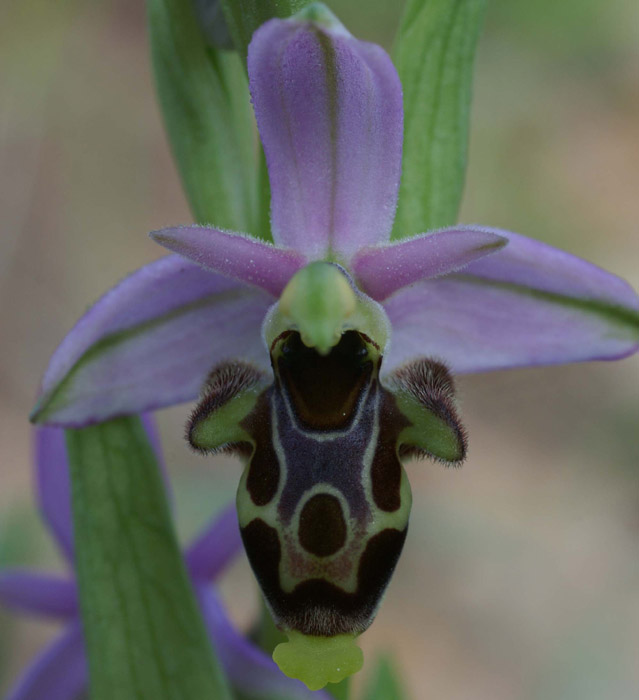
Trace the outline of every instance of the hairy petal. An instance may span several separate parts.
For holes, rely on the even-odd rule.
[[[198,593],[206,625],[217,653],[227,675],[235,688],[255,699],[261,698],[265,700],[276,697],[282,700],[310,700],[314,698],[321,700],[331,700],[327,693],[310,691],[299,681],[284,676],[273,660],[257,647],[245,639],[236,631],[228,617],[223,605],[212,589],[201,588]]]
[[[189,259],[206,269],[250,285],[256,286],[278,297],[289,280],[306,262],[304,256],[294,250],[277,248],[270,244],[242,234],[227,232],[204,226],[186,226],[156,231],[150,234],[154,240],[168,249]]]
[[[253,290],[225,277],[208,272],[179,256],[171,255],[141,268],[110,291],[83,316],[54,353],[44,377],[41,395],[31,420],[72,427],[78,427],[121,415],[137,413],[194,399],[213,365],[227,358],[240,358],[267,366],[268,358],[260,338],[260,327],[272,298],[262,291]]]
[[[495,252],[507,244],[507,239],[488,229],[476,227],[455,227],[426,234],[396,243],[363,248],[353,258],[351,268],[363,290],[376,300],[380,301],[399,289],[422,279],[440,276],[461,269],[474,260]]]
[[[8,607],[44,616],[59,618],[66,618],[77,614],[78,606],[76,585],[73,581],[56,575],[19,570],[5,570],[0,575],[0,603]]]
[[[387,372],[408,360],[424,356],[443,359],[454,373],[471,373],[504,368],[553,364],[578,361],[620,358],[632,353],[639,347],[639,297],[625,281],[583,260],[540,242],[504,231],[498,231],[510,241],[502,251],[474,262],[458,273],[436,279],[427,280],[395,293],[383,303],[393,326],[393,345],[384,365]]]
[[[4,700],[75,700],[80,693],[88,689],[88,670],[84,648],[84,641],[79,620],[68,625],[65,629],[28,668]]]
[[[403,118],[400,83],[390,58],[380,47],[356,40],[333,18],[311,21],[315,14],[308,12],[305,19],[300,16],[287,20],[271,20],[256,31],[249,47],[248,66],[252,98],[269,171],[273,236],[276,243],[298,249],[314,259],[325,258],[331,251],[343,259],[348,257],[360,247],[388,240],[394,217],[400,173]]]
[[[237,516],[235,502],[224,509],[194,541],[190,544],[185,553],[186,566],[192,579],[206,582],[215,580],[242,549],[242,544]]]

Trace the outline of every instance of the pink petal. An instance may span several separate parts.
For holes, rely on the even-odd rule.
[[[153,239],[164,247],[189,259],[206,269],[248,284],[257,286],[278,298],[287,283],[297,270],[305,264],[306,260],[303,255],[293,250],[277,248],[270,244],[245,235],[217,230],[213,228],[201,226],[186,226],[175,228],[167,228],[150,234]]]
[[[357,252],[352,261],[350,266],[361,288],[374,299],[381,301],[397,290],[420,280],[440,276],[461,269],[474,260],[497,251],[506,244],[507,240],[490,229],[475,227],[455,227],[434,232],[395,243],[364,248]]]

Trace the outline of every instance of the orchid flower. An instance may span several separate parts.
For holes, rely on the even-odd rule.
[[[211,583],[215,581],[241,549],[235,506],[230,506],[211,522],[185,549],[184,558],[213,645],[234,688],[250,698],[280,698],[288,700],[307,700],[312,697],[329,698],[322,693],[310,693],[300,682],[285,678],[266,654],[247,640],[235,629]],[[20,611],[63,622],[64,628],[48,647],[37,657],[9,692],[5,700],[76,700],[88,692],[88,667],[79,609],[77,585],[72,575],[64,576],[20,570],[0,571],[0,604]],[[36,480],[39,505],[46,524],[51,532],[67,564],[72,570],[74,566],[69,474],[64,432],[56,428],[38,428],[36,439]],[[153,424],[146,418],[146,430],[159,458],[159,445]]]
[[[460,464],[466,455],[466,437],[455,407],[452,375],[508,368],[625,357],[639,348],[639,298],[626,282],[592,264],[537,241],[507,231],[479,226],[457,226],[432,232],[405,232],[406,239],[391,240],[401,172],[403,121],[401,82],[388,55],[378,46],[355,39],[329,12],[315,5],[289,19],[268,21],[254,35],[247,54],[250,92],[267,163],[271,189],[272,244],[259,238],[206,226],[167,228],[150,235],[174,254],[140,269],[105,295],[77,324],[51,358],[33,420],[64,426],[81,426],[124,414],[147,411],[202,397],[187,428],[191,445],[204,452],[231,450],[247,459],[236,500],[245,549],[276,622],[290,637],[274,654],[283,671],[317,689],[358,669],[362,661],[353,639],[371,624],[406,537],[412,495],[401,459],[424,455],[448,464]]]

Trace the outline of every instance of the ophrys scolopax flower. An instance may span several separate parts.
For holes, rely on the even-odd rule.
[[[238,493],[238,515],[247,552],[277,623],[290,635],[291,644],[280,648],[277,659],[285,670],[317,688],[354,670],[362,662],[351,640],[370,624],[403,545],[411,502],[410,488],[400,460],[415,453],[458,464],[465,456],[465,437],[455,409],[451,374],[624,356],[637,350],[639,338],[639,298],[624,281],[582,260],[534,240],[498,229],[459,226],[392,242],[390,238],[401,171],[402,95],[396,71],[382,48],[356,40],[327,12],[315,6],[291,20],[270,20],[255,33],[248,55],[251,95],[269,170],[273,245],[250,236],[201,226],[168,228],[151,235],[175,254],[141,269],[107,294],[78,324],[55,353],[46,375],[34,420],[74,426],[190,400],[203,393],[189,426],[189,440],[200,451],[231,449],[247,458]]]

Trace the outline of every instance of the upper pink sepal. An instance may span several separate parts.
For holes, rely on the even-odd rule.
[[[401,166],[403,119],[401,84],[390,57],[378,46],[355,39],[337,22],[319,22],[297,16],[286,20],[272,19],[255,32],[247,54],[250,88],[257,122],[266,157],[271,187],[272,234],[277,244],[297,249],[312,259],[333,257],[345,263],[358,248],[388,240],[394,219]]]

